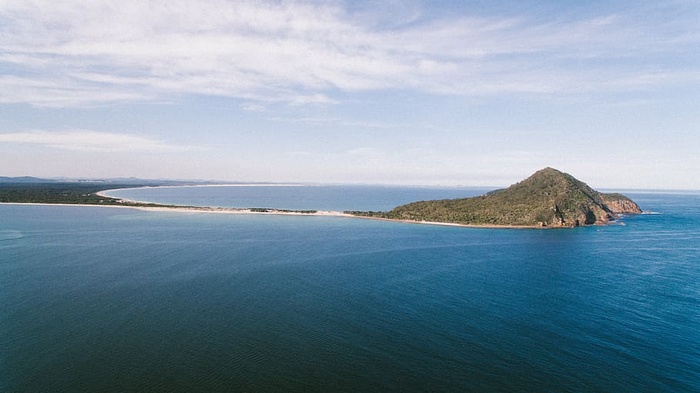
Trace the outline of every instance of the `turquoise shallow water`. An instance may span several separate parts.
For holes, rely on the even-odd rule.
[[[143,211],[92,207],[0,205],[0,392],[196,391],[521,391],[698,392],[700,383],[700,194],[630,194],[644,209],[659,213],[625,218],[624,225],[558,230],[495,230],[416,225],[332,217],[257,216]]]

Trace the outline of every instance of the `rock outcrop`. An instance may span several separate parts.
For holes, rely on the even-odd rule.
[[[639,214],[643,212],[638,205],[633,201],[627,197],[621,194],[613,193],[607,194],[601,194],[603,198],[604,204],[609,208],[612,213],[617,214]]]

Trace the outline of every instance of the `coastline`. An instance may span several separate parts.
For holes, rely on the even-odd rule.
[[[339,217],[393,222],[405,224],[414,224],[484,229],[552,229],[549,227],[525,225],[474,224],[392,218],[387,218],[378,216],[358,214],[352,211],[318,210],[313,209],[303,210],[295,210],[280,208],[245,208],[168,204],[128,199],[108,195],[110,191],[128,189],[172,187],[172,188],[191,187],[214,187],[237,186],[241,187],[252,186],[271,186],[268,184],[248,184],[239,183],[235,184],[212,184],[181,186],[153,186],[149,185],[120,188],[99,189],[101,188],[70,190],[66,193],[62,188],[58,191],[63,193],[63,197],[55,198],[56,190],[51,198],[41,199],[46,194],[39,194],[39,198],[31,194],[25,199],[35,199],[27,202],[19,200],[0,203],[1,204],[48,206],[108,207],[129,208],[145,211],[160,212],[235,214],[260,215],[303,216]],[[272,186],[303,186],[300,184],[273,184]]]
[[[275,209],[264,209],[209,207],[168,205],[156,206],[146,206],[130,205],[127,203],[133,203],[137,204],[143,202],[119,199],[127,204],[122,205],[116,204],[109,205],[91,204],[49,203],[0,202],[0,205],[50,206],[96,207],[105,208],[134,209],[143,211],[158,212],[225,214],[252,215],[304,216],[315,217],[334,217],[360,219],[401,223],[408,224],[484,229],[543,229],[535,226],[478,225],[424,221],[405,220],[360,216],[338,211],[291,211]],[[96,194],[103,197],[116,199],[97,192]]]
[[[148,211],[170,211],[230,214],[267,215],[307,216],[342,217],[349,218],[393,222],[407,224],[415,224],[437,226],[443,226],[467,228],[488,229],[549,229],[538,226],[492,225],[464,224],[443,222],[425,221],[405,220],[363,216],[351,214],[339,211],[327,211],[317,210],[312,212],[308,211],[295,211],[271,208],[267,209],[237,208],[202,206],[190,206],[172,205],[156,206],[102,205],[105,207],[128,207]],[[215,184],[211,185],[171,186],[153,186],[135,187],[132,189],[145,188],[153,188],[168,187],[172,188],[181,187],[215,187],[238,186],[270,186],[267,184]],[[105,194],[113,189],[100,191],[95,193],[95,195],[102,197],[135,204],[152,204],[152,202],[133,200],[113,197]],[[300,184],[278,184],[272,186],[303,186]],[[84,205],[87,206],[101,206],[99,205]]]
[[[161,188],[206,188],[229,187],[302,187],[307,185],[300,183],[224,183],[216,184],[200,184],[178,185],[148,185],[120,188],[115,188],[102,190],[94,194],[105,198],[120,199],[104,194],[111,191],[124,190],[144,189]]]

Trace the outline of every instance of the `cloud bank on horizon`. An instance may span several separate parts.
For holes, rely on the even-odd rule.
[[[691,0],[639,5],[635,2],[592,2],[580,7],[551,2],[513,3],[390,1],[386,2],[174,0],[162,1],[0,1],[0,114],[0,150],[35,154],[35,164],[6,154],[0,163],[8,174],[103,176],[115,175],[294,181],[503,184],[541,166],[558,166],[611,186],[640,169],[649,177],[643,181],[622,181],[623,186],[700,188],[694,168],[700,168],[695,152],[700,147],[697,106],[700,77],[700,7]],[[108,165],[87,170],[69,162],[95,152],[107,154]],[[41,160],[58,161],[52,168],[74,173],[52,173],[36,163]],[[194,113],[197,121],[179,117]]]

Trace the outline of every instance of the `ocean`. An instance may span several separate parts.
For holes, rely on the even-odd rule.
[[[298,392],[435,391],[482,392],[700,392],[700,193],[628,193],[648,214],[625,217],[614,225],[560,230],[484,229],[410,224],[339,217],[249,215],[148,211],[125,208],[62,206],[0,205],[0,392],[122,392],[263,391]],[[110,191],[110,195],[157,202],[246,207],[336,210],[382,210],[411,200],[478,195],[481,189],[335,186],[282,188],[210,187]]]

